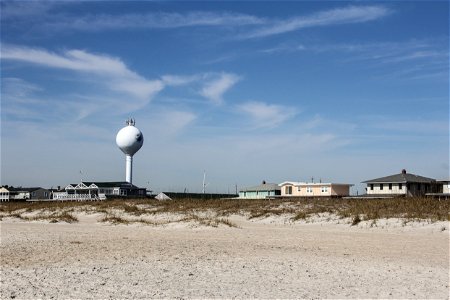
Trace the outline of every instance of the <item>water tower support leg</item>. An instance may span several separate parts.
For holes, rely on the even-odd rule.
[[[133,159],[132,156],[128,155],[126,155],[126,180],[127,182],[132,183],[132,163]]]

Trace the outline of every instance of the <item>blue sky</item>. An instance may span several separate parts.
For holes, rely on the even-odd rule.
[[[134,183],[155,190],[201,191],[204,169],[207,173],[208,192],[226,192],[266,180],[270,182],[318,180],[351,183],[362,192],[361,181],[397,173],[404,168],[413,173],[434,178],[449,177],[449,2],[365,2],[253,2],[47,2],[1,1],[1,184],[47,187],[77,182],[81,179],[97,181],[123,180],[125,175],[125,158],[115,144],[115,136],[128,116],[134,117],[145,138],[144,146],[134,157]]]

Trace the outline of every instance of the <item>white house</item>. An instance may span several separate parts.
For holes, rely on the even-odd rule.
[[[409,173],[408,174],[404,168],[401,173],[364,181],[367,185],[366,189],[367,195],[378,196],[423,196],[427,193],[430,193],[434,191],[436,186],[436,181],[433,179]]]
[[[146,197],[146,188],[140,188],[128,182],[81,182],[78,184],[70,184],[66,186],[63,192],[53,192],[53,200],[80,200],[78,201],[87,200],[103,200],[107,197]]]

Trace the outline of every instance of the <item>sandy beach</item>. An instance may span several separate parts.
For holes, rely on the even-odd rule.
[[[86,214],[79,217],[79,223],[25,222],[6,217],[1,223],[1,298],[33,299],[116,298],[329,298],[449,299],[449,237],[448,222],[427,223],[402,226],[385,225],[374,228],[361,224],[354,226],[329,222],[286,222],[279,217],[251,220],[241,216],[230,217],[238,228],[221,225],[216,228],[185,223],[171,226],[129,225],[113,225],[98,222],[99,214]]]

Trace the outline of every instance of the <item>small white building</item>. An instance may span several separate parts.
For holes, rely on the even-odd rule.
[[[0,202],[5,202],[10,200],[10,194],[9,190],[5,187],[1,187],[0,190]]]

